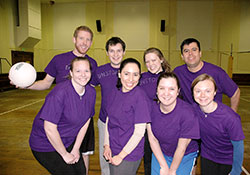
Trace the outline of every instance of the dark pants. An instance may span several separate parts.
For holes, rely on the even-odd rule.
[[[216,163],[212,161],[205,158],[201,157],[201,175],[228,175],[230,172],[232,168],[232,165],[222,164]]]
[[[66,164],[66,163],[63,159],[56,151],[52,152],[37,152],[32,150],[32,152],[34,156],[42,166],[48,170],[52,175],[84,175],[86,174],[86,170],[82,156],[81,154],[78,162],[74,164]],[[67,150],[69,153],[72,149],[74,144],[71,145],[71,146],[67,148]]]
[[[95,144],[94,127],[94,125],[93,116],[90,121],[89,125],[84,138],[80,147],[80,152],[83,153],[89,152],[92,151],[94,152]]]
[[[152,152],[148,138],[147,132],[146,130],[144,137],[145,137],[144,150],[144,171],[145,173],[143,174],[147,175],[151,175],[151,164],[152,156]]]

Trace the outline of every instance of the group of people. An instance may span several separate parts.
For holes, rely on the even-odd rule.
[[[86,54],[93,41],[93,32],[86,26],[80,26],[75,30],[73,39],[75,46],[73,51],[61,54],[54,57],[45,69],[46,77],[42,80],[36,82],[26,89],[42,90],[48,89],[55,79],[57,84],[46,97],[44,104],[34,120],[29,142],[33,154],[40,164],[46,168],[50,173],[59,175],[63,174],[72,175],[88,174],[89,155],[94,153],[94,136],[93,117],[95,113],[95,99],[96,95],[94,86],[101,86],[101,107],[98,122],[99,144],[99,156],[102,175],[135,175],[143,156],[145,175],[182,175],[195,174],[197,155],[201,155],[201,175],[240,175],[243,158],[244,146],[243,142],[244,136],[242,129],[240,116],[236,113],[240,96],[240,90],[224,70],[217,66],[201,60],[201,50],[199,41],[193,38],[185,39],[181,45],[181,55],[185,64],[172,70],[159,48],[149,48],[144,52],[143,59],[148,71],[141,73],[141,64],[134,58],[124,58],[126,46],[125,42],[119,37],[112,37],[106,43],[106,53],[109,58],[110,62],[98,67],[96,61]],[[231,100],[231,108],[222,103],[222,94],[226,94]]]

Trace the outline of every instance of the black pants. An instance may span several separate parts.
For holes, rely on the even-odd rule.
[[[203,157],[201,157],[201,175],[228,175],[230,172],[232,168],[232,165],[222,164],[216,163]]]
[[[89,125],[84,138],[80,147],[80,152],[83,153],[90,152],[90,151],[94,152],[95,144],[94,128],[94,125],[93,116],[90,121]]]
[[[145,173],[143,174],[147,175],[151,175],[151,164],[152,156],[152,152],[148,138],[147,132],[146,130],[144,137],[145,137],[144,150],[144,171]]]
[[[80,153],[80,158],[78,162],[74,164],[66,164],[66,163],[60,155],[56,151],[54,152],[37,152],[32,150],[32,152],[34,156],[41,165],[45,168],[53,175],[84,175],[86,174],[86,170],[83,159],[81,154]],[[70,152],[72,150],[74,143],[69,147],[68,146],[67,151]]]

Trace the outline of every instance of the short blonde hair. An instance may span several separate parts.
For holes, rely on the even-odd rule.
[[[91,42],[93,39],[93,33],[91,29],[89,27],[85,26],[80,26],[76,28],[73,35],[76,39],[77,38],[79,31],[85,31],[90,33],[91,35]]]

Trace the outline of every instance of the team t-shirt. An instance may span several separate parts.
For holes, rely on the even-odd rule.
[[[112,91],[111,90],[115,88],[117,83],[118,77],[118,72],[119,68],[113,68],[110,63],[103,65],[98,67],[92,77],[91,84],[93,84],[95,86],[100,85],[101,87],[101,97],[102,95],[101,102],[101,106],[99,115],[99,119],[103,122],[105,123],[106,122],[107,114],[105,110],[104,111],[104,107],[109,99],[109,95]]]
[[[73,59],[77,56],[73,54],[73,50],[69,52],[64,53],[54,56],[53,58],[50,62],[45,69],[45,72],[56,79],[56,84],[61,82],[67,79],[70,69],[70,64]],[[97,64],[95,60],[87,55],[85,55],[89,60],[91,64],[92,68],[92,74],[93,74],[97,67]]]
[[[160,72],[159,74],[153,74],[150,72],[145,72],[141,74],[140,85],[146,93],[151,101],[155,99],[156,99],[157,83],[158,77],[160,76]]]
[[[240,116],[236,113],[229,107],[221,102],[217,102],[218,106],[214,112],[210,113],[205,113],[201,111],[200,107],[196,104],[194,104],[198,115],[200,127],[201,141],[201,156],[217,163],[226,164],[232,165],[233,159],[233,146],[231,140],[235,141],[239,141],[244,139],[244,135],[242,129]]]
[[[193,80],[198,76],[205,73],[213,77],[216,83],[217,87],[217,92],[215,98],[216,101],[222,101],[222,95],[225,94],[229,97],[233,96],[238,87],[235,83],[227,74],[223,69],[217,66],[207,62],[203,61],[204,63],[202,69],[197,72],[193,73],[189,71],[186,64],[183,65],[175,68],[174,71],[178,77],[180,82],[181,90],[181,95],[183,96],[183,100],[189,102],[191,105],[194,101],[192,97],[191,86]]]
[[[52,146],[47,137],[44,128],[44,120],[48,121],[57,125],[57,128],[60,135],[63,143],[65,147],[70,146],[74,141],[79,131],[84,125],[88,119],[94,116],[95,110],[95,103],[96,93],[94,88],[89,85],[85,86],[85,92],[83,96],[79,96],[79,95],[75,90],[70,79],[55,86],[52,90],[47,96],[43,105],[41,109],[37,115],[34,120],[29,142],[32,150],[40,152],[50,152],[55,151],[54,147]]]
[[[109,119],[108,125],[109,139],[110,146],[113,155],[119,154],[125,145],[126,145],[133,133],[135,124],[146,123],[151,122],[150,117],[148,97],[145,93],[141,88],[137,86],[130,91],[125,93],[115,88],[111,94],[110,93],[109,101],[106,108]],[[144,136],[135,149],[128,155],[123,159],[129,161],[136,161],[142,158],[144,153]]]
[[[198,150],[198,142],[194,139],[199,139],[200,137],[199,125],[197,116],[195,114],[193,107],[189,104],[178,98],[177,97],[177,102],[175,108],[169,113],[165,114],[160,111],[160,105],[157,101],[152,103],[151,119],[151,124],[152,132],[159,142],[162,151],[165,155],[173,157],[177,147],[179,138],[185,138],[192,139],[188,146],[186,150],[185,155],[194,152]]]

